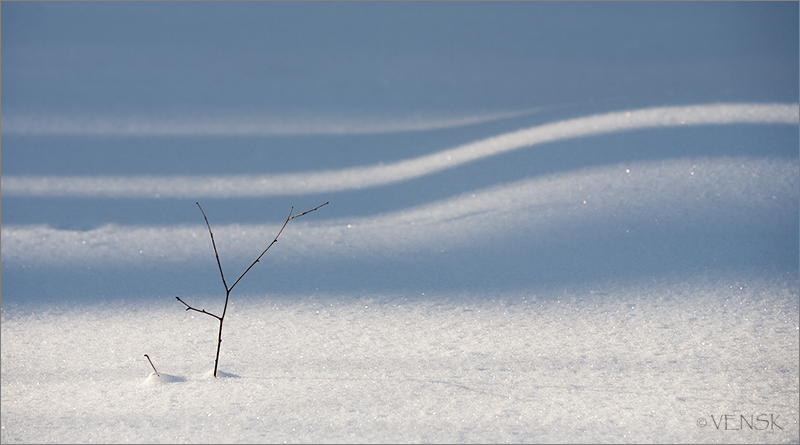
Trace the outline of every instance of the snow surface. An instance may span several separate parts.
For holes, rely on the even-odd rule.
[[[2,307],[0,313],[1,443],[541,442],[690,443],[798,442],[800,419],[800,106],[797,102],[797,4],[571,4],[525,3],[514,4],[28,3],[3,3]],[[330,205],[290,222],[277,242],[232,291],[224,325],[218,379],[212,376],[218,321],[176,301],[220,315],[225,294],[198,200],[208,217],[228,284],[271,242],[293,205],[295,214],[330,200]],[[222,31],[208,38],[211,21]]]
[[[695,282],[676,285],[672,283],[540,293],[502,294],[502,300],[480,295],[351,296],[317,294],[303,298],[234,298],[225,330],[220,369],[233,374],[216,380],[209,376],[215,345],[215,320],[186,313],[168,301],[144,304],[110,303],[3,317],[3,442],[567,442],[763,442],[791,442],[797,433],[797,290],[770,283]],[[710,415],[777,413],[782,429],[733,431],[714,430]],[[187,380],[152,386],[142,351],[148,351],[158,369]],[[698,418],[708,419],[707,428],[696,427]]]
[[[490,261],[509,256],[498,280],[513,282],[515,273],[530,267],[530,275],[565,267],[557,262],[570,260],[572,274],[591,266],[601,273],[605,266],[574,263],[577,258],[554,255],[570,238],[595,226],[610,228],[634,262],[644,262],[646,271],[669,259],[647,259],[657,250],[652,230],[669,226],[690,237],[684,248],[702,251],[719,246],[708,229],[716,227],[740,236],[753,228],[782,234],[797,228],[798,165],[768,158],[730,157],[635,162],[543,176],[473,191],[440,202],[396,212],[348,219],[314,218],[326,209],[292,222],[276,248],[257,266],[268,271],[287,262],[318,287],[313,291],[238,294],[233,290],[221,356],[221,379],[210,376],[216,337],[216,320],[184,310],[168,296],[51,307],[46,298],[24,302],[3,292],[3,442],[643,442],[657,438],[660,441],[792,441],[798,431],[798,361],[797,277],[782,269],[741,274],[736,260],[715,258],[734,271],[720,279],[708,272],[620,284],[619,275],[603,284],[512,289],[396,291],[405,287],[387,280],[394,291],[362,291],[364,283],[377,289],[382,278],[397,273],[423,287],[440,278],[416,271],[384,270],[377,278],[365,279],[353,292],[331,294],[317,289],[330,281],[346,288],[352,279],[334,277],[352,267],[346,259],[393,264],[418,257],[459,278],[464,254],[489,250]],[[213,259],[204,226],[132,227],[111,224],[90,231],[61,230],[47,226],[3,226],[3,259],[6,279],[24,269],[146,269],[154,266],[169,273],[200,258]],[[213,225],[224,266],[227,259],[254,257],[280,227],[269,225]],[[712,425],[712,416],[778,414],[781,430],[723,431],[695,425],[700,418]],[[774,251],[742,250],[745,244],[715,254],[748,255],[747,264],[791,263],[797,245],[776,240]],[[182,293],[182,299],[219,314],[220,294],[216,299]],[[148,353],[163,374],[157,386],[142,353]],[[589,261],[598,260],[597,246],[587,246]],[[685,250],[674,254],[676,261],[686,257]]]
[[[366,166],[327,171],[259,176],[168,177],[164,178],[127,176],[122,178],[106,177],[7,177],[2,180],[5,193],[11,196],[65,196],[147,198],[156,196],[166,198],[208,197],[219,198],[262,197],[281,195],[300,195],[361,189],[411,180],[509,151],[549,142],[616,132],[656,127],[707,125],[711,124],[724,125],[739,123],[797,123],[799,110],[792,104],[717,104],[703,106],[663,107],[610,113],[548,124],[501,135],[428,155],[384,165]]]

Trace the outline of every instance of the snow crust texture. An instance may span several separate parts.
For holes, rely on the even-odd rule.
[[[509,295],[497,300],[466,295],[370,296],[360,297],[321,295],[299,299],[252,296],[233,302],[221,359],[222,379],[210,377],[216,338],[212,320],[188,316],[167,304],[133,305],[116,303],[10,316],[3,312],[3,401],[2,442],[346,442],[646,442],[656,437],[665,442],[792,442],[798,435],[798,309],[794,290],[770,283],[695,282],[678,286],[652,285]],[[148,352],[164,378],[172,374],[175,383],[143,385],[152,370],[139,351]],[[769,428],[733,430],[751,415],[779,416]],[[728,428],[713,426],[728,414]]]

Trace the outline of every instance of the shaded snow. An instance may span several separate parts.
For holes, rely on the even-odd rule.
[[[286,116],[286,110],[255,118],[250,115],[208,117],[191,119],[162,116],[156,119],[151,116],[130,116],[125,118],[57,116],[15,116],[5,122],[5,132],[10,134],[37,135],[145,136],[254,136],[372,134],[433,130],[465,126],[528,115],[556,107],[538,107],[533,109],[498,112],[488,112],[470,115],[456,116],[438,115],[431,113],[419,113],[401,116],[325,116],[310,117],[305,113],[291,118]]]
[[[145,176],[107,177],[5,177],[1,183],[7,196],[59,196],[149,198],[233,198],[326,193],[369,188],[408,180],[457,167],[463,164],[510,151],[550,142],[647,128],[706,125],[727,125],[749,123],[798,124],[800,106],[796,104],[717,104],[677,107],[660,107],[603,114],[556,122],[500,135],[427,155],[390,164],[328,171],[282,174],[266,176],[154,177]]]
[[[633,162],[529,179],[481,190],[472,190],[448,200],[380,215],[308,222],[324,215],[325,209],[293,223],[281,238],[282,245],[263,260],[278,262],[293,258],[334,260],[356,254],[379,257],[403,253],[450,249],[469,243],[476,247],[524,235],[546,238],[568,226],[583,225],[637,227],[658,221],[665,225],[763,225],[793,218],[800,195],[797,166],[779,159],[723,158],[678,159],[656,162]],[[180,263],[207,256],[211,249],[206,227],[201,223],[193,226],[144,227],[109,225],[87,231],[61,230],[46,226],[3,226],[4,261],[34,266],[74,264],[78,261],[90,265],[166,263]],[[269,244],[281,225],[236,224],[212,227],[218,235],[218,247],[227,257],[254,256],[261,251],[253,246]]]

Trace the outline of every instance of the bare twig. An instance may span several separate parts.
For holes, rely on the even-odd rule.
[[[175,298],[186,306],[186,311],[190,310],[206,314],[218,319],[220,319],[220,317],[211,313],[208,312],[203,309],[198,310],[198,309],[191,307],[186,303],[178,297]]]
[[[193,308],[178,297],[175,298],[186,306],[186,311],[191,310],[211,316],[219,320],[219,328],[218,341],[214,369],[214,377],[216,377],[221,343],[222,325],[227,309],[230,292],[243,277],[277,241],[279,237],[290,220],[303,216],[316,210],[330,203],[326,202],[312,209],[296,215],[292,215],[294,206],[291,208],[289,214],[280,229],[278,233],[272,241],[250,265],[245,270],[230,287],[227,286],[213,235],[207,218],[198,201],[196,202],[205,220],[211,239],[221,278],[226,291],[226,296],[223,311],[221,316],[217,316],[202,309]]]
[[[317,210],[318,209],[330,203],[328,202],[325,203],[320,205],[316,207],[315,208],[301,213],[290,217],[289,220],[300,217]]]
[[[195,203],[199,208],[203,216],[208,228],[210,235],[215,254],[216,259],[219,269],[221,277],[223,284],[227,292],[228,288],[225,282],[224,276],[221,265],[217,250],[215,244],[213,234],[210,228],[210,225],[206,216],[204,212],[198,202]]]
[[[259,262],[261,257],[265,254],[270,247],[277,242],[278,238],[290,220],[303,216],[316,210],[330,203],[327,202],[321,205],[320,205],[315,208],[293,216],[292,217],[293,207],[291,207],[289,215],[282,226],[278,233],[273,240],[261,254],[251,264],[234,283],[230,288],[231,290],[241,279],[255,264]]]
[[[150,358],[147,354],[144,354],[144,355],[148,360],[150,362],[151,366],[156,374],[156,375],[160,376],[160,375],[153,364]]]

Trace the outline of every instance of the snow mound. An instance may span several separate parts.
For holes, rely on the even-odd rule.
[[[146,386],[187,381],[184,377],[177,376],[161,373],[152,372],[142,384]]]
[[[217,374],[216,378],[240,378],[240,376],[235,374],[223,372],[224,371],[217,370]],[[202,378],[205,379],[211,379],[215,378],[213,369],[202,374]]]

